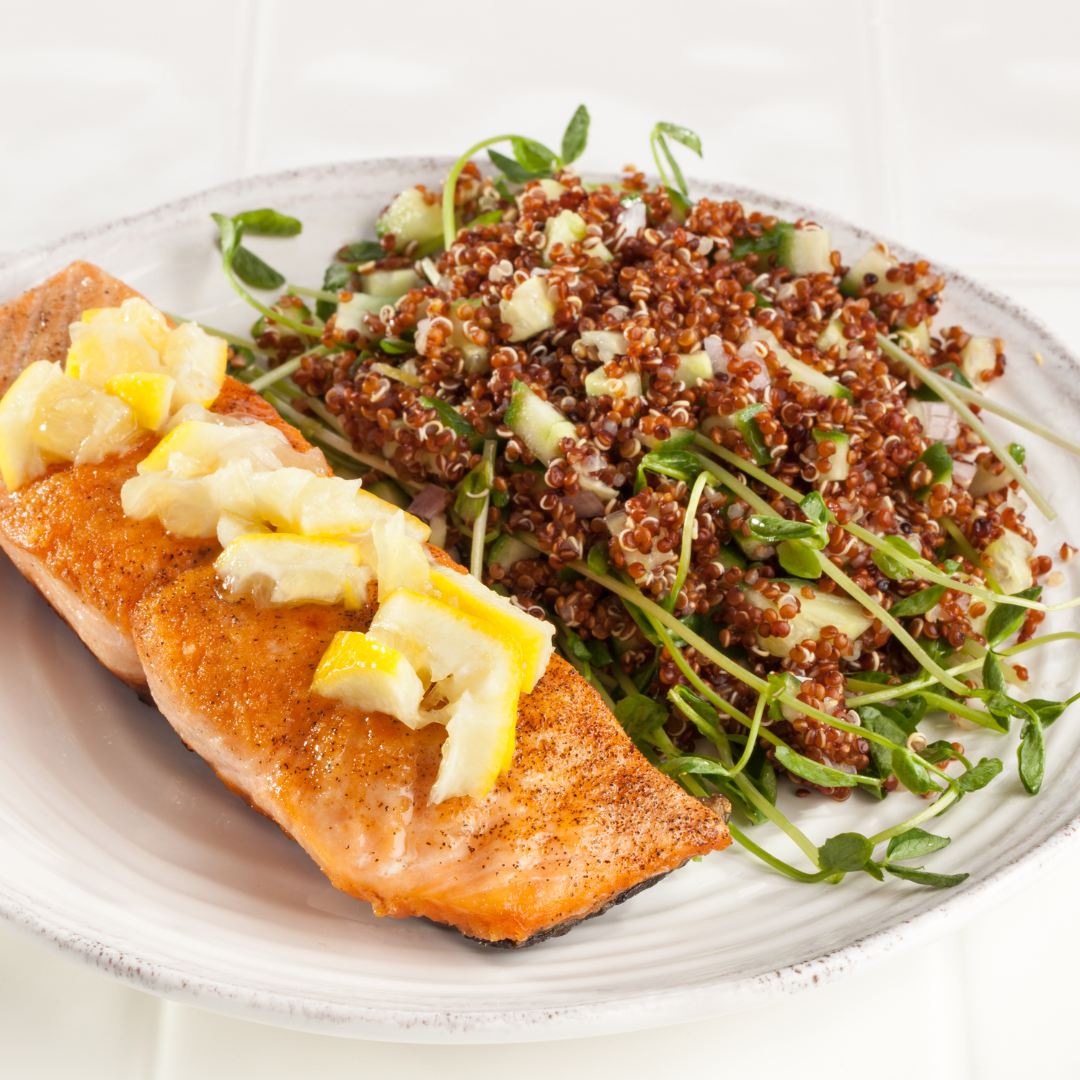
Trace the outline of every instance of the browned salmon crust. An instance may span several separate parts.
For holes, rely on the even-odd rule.
[[[0,488],[0,544],[107,665],[138,690],[148,685],[169,722],[230,787],[300,842],[336,886],[392,917],[425,916],[487,943],[512,948],[558,934],[652,883],[693,856],[729,845],[724,821],[647,763],[591,688],[557,656],[534,691],[521,699],[514,765],[484,800],[460,798],[428,806],[445,730],[436,724],[415,732],[385,714],[359,712],[309,693],[313,671],[336,629],[365,629],[373,612],[315,606],[265,610],[219,598],[210,561],[220,549],[215,541],[183,540],[167,535],[157,523],[127,520],[120,509],[120,488],[155,442],[150,437],[130,453],[95,466],[60,466],[11,495]],[[49,311],[62,310],[65,328],[85,307],[106,306],[135,293],[87,264],[75,264],[28,296],[0,308],[0,376],[12,380],[24,364],[43,357],[33,346],[33,325],[39,325],[45,359],[67,354]],[[301,452],[310,447],[264,400],[229,378],[214,409],[275,423]]]

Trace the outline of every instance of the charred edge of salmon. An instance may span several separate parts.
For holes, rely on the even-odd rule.
[[[570,919],[538,932],[522,940],[509,939],[491,940],[465,935],[466,939],[487,947],[506,950],[526,948],[539,944],[550,939],[563,936],[585,921],[601,916],[613,907],[623,903],[663,880],[670,873],[680,868],[685,863],[643,881],[618,893],[594,911],[584,916]]]

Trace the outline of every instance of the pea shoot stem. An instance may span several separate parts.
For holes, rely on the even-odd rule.
[[[483,454],[483,461],[489,476],[489,481],[483,497],[479,511],[473,523],[473,532],[471,546],[470,573],[479,580],[482,580],[485,540],[490,503],[490,477],[493,476],[497,441],[492,439],[484,441]]]
[[[455,208],[456,184],[463,169],[474,154],[487,147],[503,141],[512,140],[518,137],[510,133],[483,140],[467,150],[451,169],[444,184],[442,213],[444,248],[449,250],[457,235]]]
[[[680,556],[677,573],[668,596],[663,605],[668,611],[674,611],[682,588],[688,574],[692,551],[692,542],[694,538],[697,511],[703,490],[709,477],[707,472],[703,470],[696,479],[690,494],[684,516]]]

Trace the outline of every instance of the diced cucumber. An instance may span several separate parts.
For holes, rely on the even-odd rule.
[[[607,393],[613,397],[640,396],[642,392],[641,375],[636,372],[628,372],[618,378],[608,378],[602,366],[589,373],[584,380],[585,391],[588,396],[599,396]]]
[[[909,352],[920,352],[929,355],[931,348],[929,326],[929,321],[925,320],[913,328],[905,326],[898,328],[894,335],[900,347]]]
[[[890,254],[887,247],[881,244],[875,244],[847,271],[840,284],[840,292],[847,296],[857,296],[867,274],[875,275],[877,281],[873,287],[876,291],[883,291],[877,288],[883,282],[887,282],[886,273],[898,264],[898,260]]]
[[[591,258],[597,258],[605,262],[611,262],[614,256],[599,237],[587,237],[582,243],[582,248],[584,253]]]
[[[638,436],[641,442],[651,450],[670,450],[685,449],[693,444],[695,436],[695,430],[688,428],[675,428],[667,440],[659,439],[652,435],[642,434]]]
[[[488,547],[485,563],[489,567],[497,563],[506,571],[517,562],[526,559],[538,558],[538,553],[527,544],[510,535],[502,534]]]
[[[771,330],[755,325],[751,330],[750,339],[761,341],[768,345],[775,355],[779,363],[790,371],[792,379],[810,386],[820,394],[829,397],[842,397],[853,401],[853,393],[838,381],[797,359],[782,346]]]
[[[814,429],[812,433],[816,444],[820,444],[827,441],[833,443],[836,447],[835,453],[829,457],[830,467],[826,470],[821,467],[826,459],[817,456],[816,462],[820,479],[830,481],[845,481],[850,474],[850,465],[848,461],[848,454],[850,447],[850,436],[845,432],[837,430],[825,431]]]
[[[354,330],[360,333],[369,333],[362,317],[368,313],[377,314],[385,305],[394,305],[394,298],[386,296],[379,296],[362,293],[354,293],[352,299],[346,302],[339,302],[336,311],[335,328],[344,333]]]
[[[375,224],[376,235],[380,237],[392,233],[395,237],[397,250],[402,250],[413,240],[422,243],[440,238],[443,231],[441,199],[430,204],[425,198],[425,193],[414,187],[399,194],[380,215]]]
[[[989,544],[985,550],[984,568],[997,583],[1005,594],[1013,595],[1033,586],[1033,575],[1029,561],[1034,553],[1034,546],[1018,534],[1007,529],[1003,536]]]
[[[523,341],[554,326],[555,305],[549,298],[546,277],[531,277],[513,291],[511,300],[500,300],[500,318],[513,329],[509,342]]]
[[[561,456],[561,442],[563,438],[576,438],[576,427],[561,411],[542,399],[524,383],[516,380],[513,385],[511,402],[504,416],[504,423],[514,431],[537,458],[547,465]]]
[[[629,344],[623,333],[616,331],[583,331],[580,336],[582,342],[585,346],[596,348],[598,361],[605,364],[616,356],[626,355],[629,350]]]
[[[587,226],[585,220],[578,214],[570,210],[564,210],[555,216],[548,218],[544,229],[546,237],[545,252],[549,251],[557,243],[562,244],[568,253],[574,243],[583,241],[587,233]]]
[[[462,299],[451,304],[450,320],[453,327],[451,334],[447,341],[447,345],[458,348],[462,354],[465,370],[470,373],[484,374],[490,371],[489,350],[487,346],[477,344],[465,335],[464,323],[458,313],[459,309],[466,304],[471,304],[475,308],[483,301]]]
[[[801,610],[789,621],[790,633],[784,637],[758,637],[758,644],[764,651],[781,658],[786,658],[794,646],[806,640],[819,641],[822,628],[829,626],[835,627],[853,643],[873,624],[873,616],[867,615],[857,601],[843,594],[814,591],[814,598],[806,599],[800,590],[811,587],[798,578],[790,583],[797,587],[796,594]],[[742,591],[748,602],[763,610],[770,608],[777,610],[784,597],[779,602],[769,600],[762,594],[746,587]]]
[[[407,510],[413,499],[396,483],[389,478],[380,480],[369,486],[365,486],[365,490],[379,498],[403,510]]]
[[[543,193],[546,200],[558,200],[567,189],[563,184],[551,179],[541,179],[537,186]],[[520,211],[522,209],[526,192],[522,191],[514,198]],[[533,187],[528,192],[529,198],[535,198],[537,188]]]
[[[687,388],[695,388],[704,379],[711,379],[713,375],[712,363],[707,352],[701,351],[689,354],[680,354],[679,359],[679,365],[673,377],[674,381],[681,381]]]
[[[997,362],[997,349],[995,339],[988,337],[973,337],[961,351],[960,369],[975,389],[981,390],[986,386],[982,376],[984,372],[994,372]]]
[[[736,428],[737,426],[734,414],[727,415],[723,414],[707,416],[701,423],[701,432],[706,435],[714,428],[719,428],[726,431]]]
[[[847,340],[843,333],[844,322],[838,317],[833,317],[815,341],[816,347],[825,353],[835,345],[844,345]]]
[[[735,422],[757,464],[762,466],[770,464],[772,460],[769,448],[765,442],[756,418],[758,413],[768,408],[762,403],[756,403],[738,411],[734,415]]]
[[[712,561],[725,570],[733,568],[745,569],[747,565],[747,559],[738,547],[729,544],[721,546],[717,555]]]
[[[361,275],[361,283],[365,294],[392,297],[395,301],[411,289],[421,287],[424,282],[412,267],[394,270],[377,270]]]
[[[831,261],[832,243],[828,230],[815,226],[795,227],[781,235],[777,251],[777,261],[795,274],[832,273],[833,269]]]
[[[975,473],[968,490],[974,499],[1004,489],[1012,480],[1011,476],[1003,467],[998,474],[981,464],[976,467]]]

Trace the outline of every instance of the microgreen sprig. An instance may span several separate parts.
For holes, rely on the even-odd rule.
[[[443,236],[445,249],[451,247],[457,234],[455,210],[456,185],[462,171],[473,155],[496,144],[509,141],[513,149],[514,159],[489,149],[489,158],[511,182],[523,183],[551,176],[554,171],[567,165],[579,158],[586,146],[590,119],[587,107],[580,105],[569,122],[561,143],[561,156],[537,141],[515,134],[505,134],[483,140],[471,147],[455,162],[447,176],[443,191]]]
[[[688,148],[700,158],[702,154],[701,142],[699,136],[687,128],[667,122],[658,122],[650,134],[650,144],[654,160],[663,183],[670,193],[675,191],[682,196],[680,209],[687,209],[688,189],[683,173],[667,141],[668,137]],[[663,158],[671,168],[672,178],[668,175]]]

